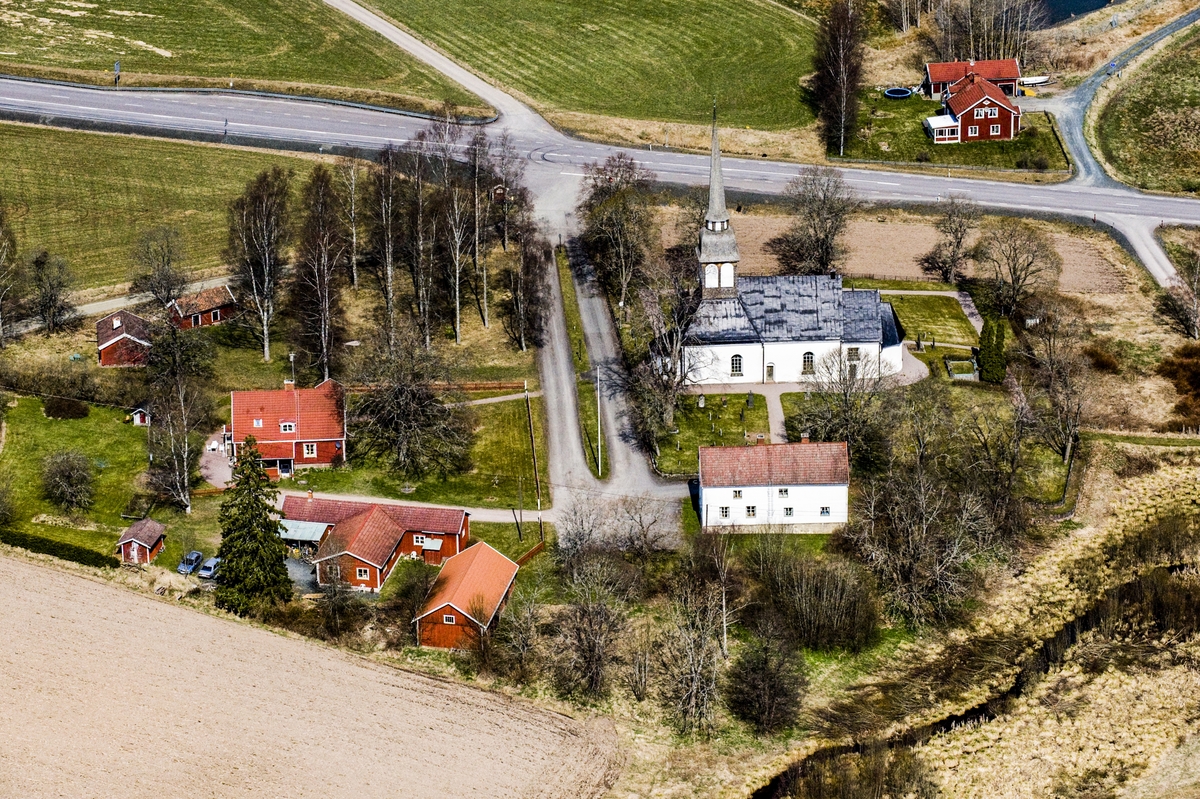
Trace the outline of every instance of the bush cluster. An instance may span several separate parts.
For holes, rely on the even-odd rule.
[[[116,568],[121,565],[115,557],[72,544],[47,538],[33,534],[9,529],[0,528],[0,542],[16,547],[93,567],[104,568]]]
[[[993,320],[987,319],[984,324],[980,339],[980,377],[982,381],[994,384],[998,384],[1004,381],[1007,370],[1007,362],[1004,349],[1004,327]]]
[[[91,462],[83,453],[76,451],[62,451],[46,457],[43,462],[42,474],[43,492],[46,497],[68,511],[82,510],[91,506],[94,492],[94,475]]]
[[[57,419],[79,419],[86,418],[90,412],[89,406],[85,403],[78,400],[64,397],[52,396],[46,398],[43,402],[44,413],[47,417]]]

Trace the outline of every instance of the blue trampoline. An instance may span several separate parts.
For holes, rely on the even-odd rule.
[[[912,90],[907,88],[897,87],[893,87],[887,89],[883,92],[884,96],[890,99],[898,100],[907,99],[912,96]]]

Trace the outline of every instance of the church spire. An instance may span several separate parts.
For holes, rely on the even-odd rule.
[[[713,113],[710,176],[710,192],[708,209],[705,218],[705,227],[712,231],[724,230],[728,225],[730,218],[726,205],[721,158],[718,139],[716,109],[714,104]]]

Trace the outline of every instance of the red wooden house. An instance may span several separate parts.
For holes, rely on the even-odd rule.
[[[231,423],[225,435],[231,457],[235,459],[247,436],[253,436],[265,467],[273,479],[290,476],[298,468],[327,467],[341,462],[345,458],[346,422],[343,389],[336,381],[326,380],[314,388],[298,390],[291,381],[285,381],[285,387],[280,390],[231,392]]]
[[[518,565],[485,543],[478,543],[444,563],[420,614],[415,618],[418,642],[421,646],[452,649],[462,649],[467,643],[467,635],[472,626],[485,631],[493,625],[510,593],[518,571]]]
[[[1021,76],[1019,62],[1015,59],[969,61],[926,63],[926,75],[921,89],[932,99],[946,99],[942,96],[947,88],[973,73],[997,86],[1004,95],[1009,96],[1016,95]]]
[[[338,559],[340,579],[367,590],[374,590],[383,584],[399,556],[421,560],[435,566],[466,548],[469,539],[469,514],[461,509],[381,503],[354,502],[290,495],[285,497],[282,507],[283,517],[290,521],[315,522],[334,526],[322,541],[318,554],[319,560],[343,555],[363,562],[359,565]],[[375,550],[375,541],[387,541],[386,554]],[[361,550],[365,545],[375,560],[369,560]],[[359,577],[358,569],[368,569],[364,577]],[[325,578],[318,568],[318,582]]]
[[[149,322],[127,310],[119,310],[101,318],[96,324],[97,336],[98,362],[102,367],[129,366],[141,366],[145,364],[151,346]]]
[[[1019,135],[1021,128],[1021,112],[1018,106],[995,85],[973,73],[948,88],[945,94],[945,114],[927,118],[923,124],[935,143],[950,143],[1011,140]]]
[[[152,562],[161,551],[165,543],[165,526],[158,522],[148,518],[137,521],[124,531],[116,546],[116,552],[126,564],[146,564]]]
[[[226,284],[181,297],[167,305],[172,322],[181,329],[187,329],[218,324],[232,316],[237,308],[236,300],[231,290]]]

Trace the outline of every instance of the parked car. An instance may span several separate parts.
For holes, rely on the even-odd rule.
[[[203,560],[203,554],[199,551],[191,551],[184,556],[177,568],[178,573],[186,576],[191,574],[199,568]]]
[[[198,571],[198,577],[202,579],[215,579],[217,575],[220,562],[219,558],[213,557],[205,561]]]

